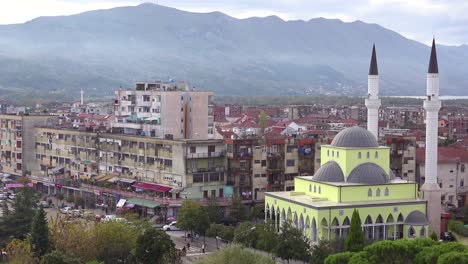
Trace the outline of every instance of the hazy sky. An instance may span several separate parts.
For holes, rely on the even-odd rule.
[[[68,15],[90,10],[129,5],[135,5],[146,2],[151,2],[184,10],[198,12],[219,11],[238,18],[244,18],[254,16],[261,16],[276,15],[286,20],[292,20],[301,19],[306,20],[317,17],[336,18],[346,21],[360,20],[371,23],[376,23],[400,33],[405,36],[428,44],[434,34],[439,43],[450,44],[468,44],[468,0],[165,0],[153,1],[123,0],[0,0],[0,24],[22,23],[39,16]]]

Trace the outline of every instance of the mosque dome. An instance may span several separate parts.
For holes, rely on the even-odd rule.
[[[426,225],[429,223],[427,219],[425,214],[420,211],[415,210],[410,213],[409,213],[404,222],[406,226],[407,225]]]
[[[313,180],[324,182],[344,182],[344,176],[343,172],[338,164],[334,161],[328,161],[319,168],[313,177]]]
[[[358,126],[354,126],[343,130],[336,135],[333,140],[331,146],[339,147],[356,148],[374,148],[379,147],[378,143],[375,137],[371,132],[366,129],[362,128]]]
[[[388,174],[379,166],[373,163],[363,163],[353,169],[347,178],[347,182],[355,183],[370,184],[383,184],[388,182],[389,180]]]

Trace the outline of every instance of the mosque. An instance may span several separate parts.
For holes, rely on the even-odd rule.
[[[426,114],[426,164],[431,164],[431,168],[426,167],[426,181],[422,187],[422,196],[418,196],[418,183],[396,179],[390,168],[390,147],[378,146],[378,110],[381,103],[378,97],[379,87],[379,80],[375,47],[373,47],[368,79],[368,96],[365,103],[368,109],[368,129],[356,127],[347,128],[336,135],[330,145],[321,145],[321,166],[313,176],[305,176],[295,177],[295,191],[279,192],[267,192],[265,198],[265,206],[266,218],[272,220],[278,229],[285,221],[289,221],[313,242],[347,237],[352,214],[355,208],[359,211],[365,238],[376,240],[425,237],[434,232],[439,235],[440,225],[440,189],[437,182],[437,120],[440,107],[439,94],[439,79],[435,41],[433,41],[427,77],[427,98],[424,103]]]

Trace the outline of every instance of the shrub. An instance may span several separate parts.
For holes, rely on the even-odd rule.
[[[452,231],[462,236],[467,237],[468,237],[468,228],[465,228],[463,222],[461,221],[453,220],[449,220],[448,224],[448,228]]]
[[[450,243],[445,243],[436,245],[431,247],[427,247],[422,250],[417,254],[415,259],[414,262],[416,264],[436,264],[438,260],[439,257],[444,254],[450,252],[466,252],[466,247],[463,245],[459,243],[455,242],[448,242]]]
[[[343,253],[339,253],[331,255],[326,258],[324,263],[327,264],[348,264],[352,256],[356,254],[355,252],[341,252]]]
[[[445,264],[464,263],[468,263],[468,253],[454,252],[448,252],[450,253],[446,253],[440,256],[437,262],[437,264]]]
[[[244,249],[238,245],[231,245],[221,250],[211,254],[208,256],[196,262],[196,264],[217,264],[221,263],[240,264],[274,264],[275,262],[271,258],[254,253],[246,249]]]

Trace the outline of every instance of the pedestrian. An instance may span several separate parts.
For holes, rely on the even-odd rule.
[[[205,244],[202,244],[202,252],[204,255],[205,251]]]
[[[185,245],[182,249],[182,253],[181,251],[182,256],[185,256],[186,254],[186,249]]]
[[[187,242],[187,250],[191,249],[190,248],[190,242]]]

